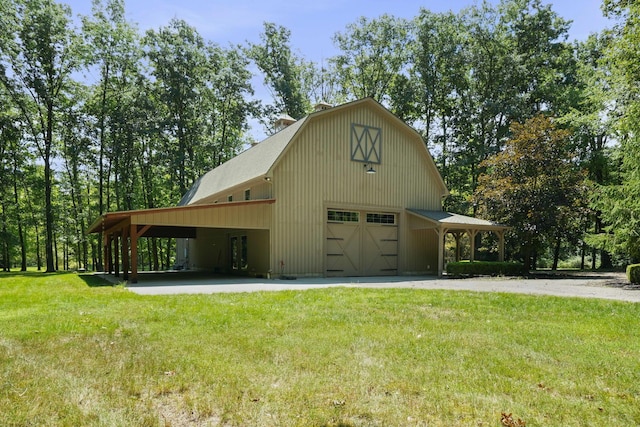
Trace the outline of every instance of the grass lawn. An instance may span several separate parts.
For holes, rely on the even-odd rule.
[[[316,290],[230,294],[166,296],[138,296],[120,287],[103,286],[98,278],[73,274],[0,273],[0,426],[482,426],[502,426],[501,413],[511,413],[528,426],[640,426],[640,304],[584,299],[426,290],[333,288]]]

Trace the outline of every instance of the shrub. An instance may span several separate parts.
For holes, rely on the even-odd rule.
[[[498,275],[509,276],[521,276],[527,273],[524,269],[524,264],[517,262],[501,262],[479,261],[472,262],[452,262],[448,263],[446,268],[447,274],[461,276],[466,276],[489,275],[494,276]]]
[[[640,264],[633,264],[628,266],[626,271],[629,282],[636,284],[640,284]]]

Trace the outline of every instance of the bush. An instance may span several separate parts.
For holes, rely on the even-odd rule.
[[[640,264],[633,264],[628,266],[626,271],[629,282],[636,284],[640,284]]]
[[[446,268],[447,274],[459,276],[467,276],[488,275],[495,276],[499,275],[506,276],[521,276],[527,273],[524,269],[524,264],[517,262],[500,262],[478,261],[472,262],[452,262],[448,263]]]

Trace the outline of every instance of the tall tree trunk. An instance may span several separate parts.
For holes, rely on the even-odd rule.
[[[6,217],[6,208],[3,200],[1,207],[1,214],[0,218],[2,219],[2,235],[3,237],[1,242],[2,244],[2,271],[10,272],[10,257],[8,235],[8,231],[6,225],[7,222]]]
[[[561,244],[562,241],[560,236],[556,236],[556,239],[554,249],[554,254],[553,261],[552,270],[555,271],[557,270],[559,259],[560,254]]]
[[[25,238],[22,225],[22,218],[21,211],[19,205],[18,185],[17,184],[18,180],[17,175],[18,177],[17,162],[15,158],[14,161],[13,178],[14,200],[16,208],[16,218],[18,229],[19,240],[21,249],[21,267],[20,271],[27,271],[27,254]]]
[[[55,272],[56,268],[54,264],[54,235],[53,230],[54,224],[54,220],[52,200],[52,186],[51,153],[53,141],[53,104],[50,100],[47,105],[47,125],[44,144],[44,155],[45,201],[45,215],[46,237],[45,245],[46,257],[46,272]]]

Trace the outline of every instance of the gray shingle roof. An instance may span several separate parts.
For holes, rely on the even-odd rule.
[[[266,139],[212,170],[207,173],[197,180],[179,202],[179,206],[201,203],[213,202],[206,199],[223,191],[253,180],[265,176],[297,132],[308,118],[307,116]]]
[[[406,209],[410,212],[431,221],[453,227],[465,227],[463,226],[494,228],[509,228],[509,227],[495,222],[443,211],[435,211],[415,209]]]

